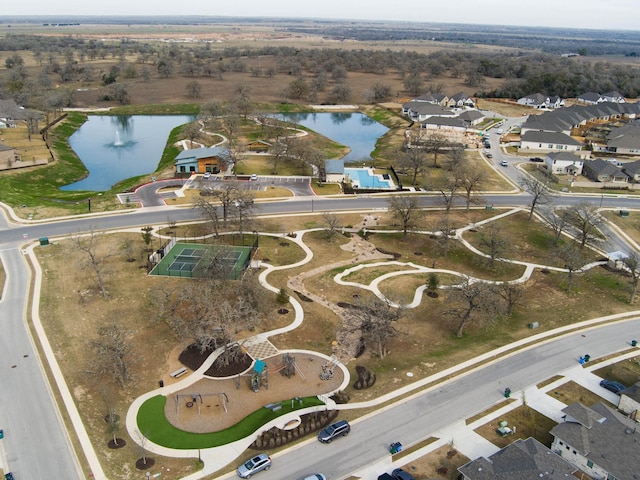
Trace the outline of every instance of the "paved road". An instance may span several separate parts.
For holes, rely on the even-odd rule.
[[[293,451],[274,456],[273,466],[268,472],[260,473],[260,480],[296,479],[313,472],[323,472],[331,479],[345,478],[369,465],[374,464],[387,454],[388,445],[396,440],[407,446],[428,438],[437,431],[462,419],[470,417],[503,400],[504,388],[508,386],[514,393],[576,366],[579,357],[588,353],[594,358],[629,348],[629,341],[637,336],[640,329],[640,318],[630,321],[573,334],[544,343],[505,359],[441,386],[435,387],[426,392],[398,402],[389,408],[354,423],[350,434],[327,445],[323,445],[314,440]]]
[[[25,265],[17,248],[26,238],[51,237],[84,231],[139,226],[165,222],[169,214],[174,221],[183,221],[198,218],[198,212],[191,208],[168,209],[160,207],[125,213],[88,218],[81,218],[35,225],[10,225],[0,219],[0,254],[8,275],[7,289],[0,305],[3,336],[0,344],[4,364],[0,363],[0,428],[4,428],[7,435],[3,443],[7,452],[10,469],[20,473],[19,478],[31,479],[46,478],[79,478],[75,457],[69,448],[66,434],[60,420],[26,328],[24,311],[27,280]],[[439,413],[433,420],[433,426],[441,424],[442,420],[460,416],[462,406],[449,406],[447,402],[469,401],[466,395],[472,388],[453,384],[446,395],[429,394],[421,405],[409,402],[404,419],[386,420],[382,426],[371,425],[361,429],[368,434],[360,436],[355,430],[352,441],[357,441],[358,457],[347,451],[344,462],[332,467],[335,472],[355,468],[357,462],[375,458],[382,453],[371,446],[371,437],[382,447],[391,440],[402,440],[409,443],[426,431],[415,418],[432,409]],[[306,213],[335,210],[386,209],[388,200],[372,196],[359,196],[350,198],[330,199],[319,197],[296,197],[286,201],[260,204],[260,214]],[[604,207],[619,208],[640,208],[640,200],[623,196],[612,197],[596,196],[595,200]],[[486,195],[486,202],[495,206],[527,205],[530,199],[526,194],[514,195]],[[331,451],[337,443],[324,449],[311,449],[308,454],[309,468],[335,464],[330,455],[320,463],[312,458]],[[566,205],[594,197],[558,196],[557,205]],[[479,383],[474,397],[481,398],[492,393],[481,385],[497,382],[496,378]],[[431,196],[420,197],[422,206],[440,206],[439,198]],[[307,464],[307,457],[296,457],[295,465]],[[511,389],[519,387],[515,377],[511,383]],[[594,356],[597,352],[594,347],[590,353]],[[389,430],[389,436],[379,433]],[[408,435],[404,430],[416,432]],[[559,348],[558,353],[568,353]]]

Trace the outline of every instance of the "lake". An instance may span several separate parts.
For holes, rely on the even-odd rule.
[[[371,153],[375,148],[377,140],[388,131],[388,128],[367,116],[361,113],[323,113],[307,113],[281,114],[277,116],[289,122],[297,123],[343,145],[347,146],[352,150],[343,158],[346,163],[353,163],[371,160]]]
[[[69,139],[69,144],[89,171],[89,175],[80,181],[64,186],[62,190],[73,191],[80,190],[103,191],[108,190],[115,184],[125,179],[154,172],[160,162],[169,134],[173,128],[191,121],[195,118],[189,115],[92,115]]]

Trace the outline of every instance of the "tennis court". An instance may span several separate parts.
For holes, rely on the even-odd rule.
[[[190,278],[201,278],[209,276],[215,276],[232,279],[238,279],[249,265],[253,247],[224,245],[212,245],[185,243],[176,243],[155,266],[149,273],[153,275],[168,276],[176,276]]]

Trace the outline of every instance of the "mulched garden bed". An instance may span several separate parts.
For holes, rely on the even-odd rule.
[[[253,359],[247,354],[245,354],[235,362],[229,365],[224,365],[217,359],[209,369],[205,373],[205,375],[215,377],[227,377],[236,375],[245,371],[251,366]],[[183,350],[179,357],[180,362],[191,370],[197,370],[211,354],[213,350],[208,350],[204,352],[200,352],[199,348],[193,344]]]

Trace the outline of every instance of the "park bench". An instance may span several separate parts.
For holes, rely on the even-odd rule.
[[[183,367],[175,371],[170,374],[170,376],[174,378],[178,378],[188,372],[187,368]]]

